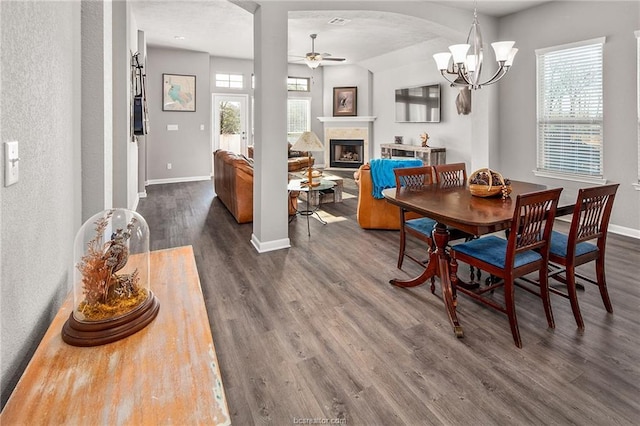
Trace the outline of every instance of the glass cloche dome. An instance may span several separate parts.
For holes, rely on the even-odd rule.
[[[107,343],[134,333],[144,327],[156,317],[159,306],[150,289],[150,273],[149,228],[144,218],[136,212],[121,208],[115,208],[98,213],[85,222],[76,235],[74,246],[73,282],[74,308],[69,320],[63,329],[63,338],[67,343],[84,346]],[[132,322],[131,327],[125,324]]]

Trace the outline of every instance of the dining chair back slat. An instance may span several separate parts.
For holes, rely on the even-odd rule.
[[[434,166],[435,178],[435,182],[443,186],[460,185],[465,185],[467,180],[466,167],[465,163],[452,163],[448,164],[440,164]]]

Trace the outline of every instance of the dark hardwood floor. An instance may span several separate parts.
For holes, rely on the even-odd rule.
[[[565,425],[637,425],[640,417],[640,287],[637,282],[640,262],[639,241],[611,234],[608,241],[607,273],[614,314],[606,313],[596,287],[590,285],[579,294],[586,330],[578,333],[567,299],[551,296],[557,329],[548,330],[540,299],[516,288],[516,301],[523,349],[514,347],[506,316],[459,296],[458,312],[466,337],[455,339],[437,289],[435,297],[426,286],[406,290],[390,286],[389,278],[416,276],[419,267],[405,260],[404,271],[396,269],[398,233],[393,231],[365,231],[357,225],[355,185],[345,180],[345,202],[322,206],[327,226],[312,218],[309,238],[305,219],[297,218],[288,225],[292,248],[258,255],[250,242],[252,224],[238,225],[213,193],[210,181],[150,186],[138,209],[150,225],[152,250],[185,245],[193,246],[233,425],[273,424],[286,425],[313,419],[352,425]],[[171,309],[170,301],[160,301],[163,309]],[[591,273],[591,266],[582,269]]]

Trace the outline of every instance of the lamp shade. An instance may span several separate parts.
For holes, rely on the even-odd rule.
[[[442,53],[437,53],[433,55],[433,57],[436,63],[439,70],[444,70],[448,69],[449,63],[451,56],[452,56],[450,52],[440,52]]]
[[[449,49],[452,54],[454,63],[458,64],[460,63],[464,63],[466,58],[467,53],[470,48],[470,44],[457,44],[449,46]]]
[[[503,41],[499,42],[490,43],[494,50],[495,56],[497,61],[506,61],[508,58],[515,43],[514,41]]]
[[[311,131],[307,131],[302,133],[302,134],[294,144],[293,144],[291,149],[298,151],[323,151],[324,147],[323,143],[319,139],[315,133]]]

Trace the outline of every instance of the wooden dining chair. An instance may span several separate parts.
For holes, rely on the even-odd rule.
[[[465,163],[452,163],[450,164],[440,164],[434,166],[435,179],[436,183],[447,186],[456,185],[465,185],[467,180],[466,167]]]
[[[549,328],[555,328],[553,316],[551,309],[547,274],[550,237],[561,188],[522,194],[517,196],[508,239],[504,239],[496,236],[488,236],[452,246],[451,255],[451,274],[455,292],[460,292],[507,315],[514,342],[521,349],[522,344],[517,321],[515,306],[515,279],[538,270],[540,288],[537,292],[529,288],[525,289],[542,298],[545,314]],[[474,290],[455,285],[458,260],[484,270],[502,279],[502,281]],[[494,299],[482,296],[487,292],[492,292],[498,286],[504,286],[504,305],[498,304]]]
[[[599,287],[600,294],[607,312],[613,313],[612,305],[608,294],[605,276],[605,254],[607,231],[614,200],[619,184],[612,184],[603,186],[580,189],[577,197],[568,234],[553,231],[551,235],[549,261],[561,267],[550,272],[549,276],[565,284],[566,292],[557,288],[549,288],[550,292],[560,295],[570,300],[572,311],[579,329],[584,329],[584,323],[578,303],[576,288],[576,277]],[[596,280],[590,278],[576,272],[574,268],[595,260]],[[596,240],[595,244],[586,241]]]
[[[405,256],[419,264],[424,265],[423,261],[406,252],[406,236],[408,234],[426,243],[429,250],[433,249],[432,231],[436,224],[435,220],[425,217],[406,219],[407,210],[400,207],[400,242],[397,268],[401,268]],[[393,169],[396,181],[396,188],[404,188],[410,191],[420,191],[427,185],[433,185],[433,170],[432,166],[419,166],[421,167],[399,168]]]
[[[467,181],[466,167],[466,163],[452,163],[448,164],[439,164],[434,166],[435,183],[445,187],[458,186],[465,186]],[[470,265],[470,280],[473,282],[480,282],[482,278],[482,271]],[[478,237],[476,236],[460,232],[459,230],[458,234],[459,238],[464,238],[466,242]],[[490,277],[486,279],[488,284],[494,278]]]

